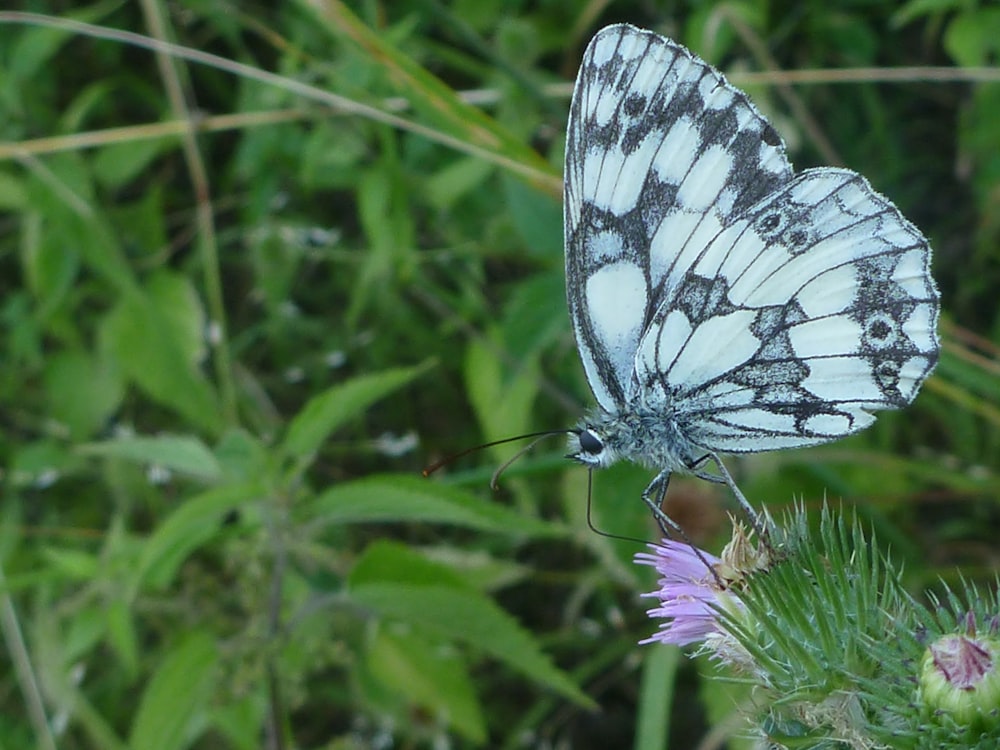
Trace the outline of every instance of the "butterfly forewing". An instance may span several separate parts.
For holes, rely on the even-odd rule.
[[[727,84],[720,74],[682,47],[651,33],[622,25],[605,28],[593,39],[583,58],[571,108],[566,151],[565,190],[566,255],[569,308],[588,379],[601,406],[609,410],[635,396],[634,362],[640,339],[671,284],[677,283],[707,243],[736,217],[792,176],[779,136],[742,93]]]
[[[753,452],[826,442],[863,429],[873,421],[870,411],[899,407],[911,401],[937,360],[938,295],[929,273],[930,248],[921,233],[859,175],[843,169],[816,169],[794,174],[779,136],[742,93],[730,86],[718,72],[673,41],[621,24],[599,31],[584,55],[571,107],[566,150],[565,205],[567,286],[570,312],[588,380],[606,415],[601,429],[619,443],[610,452],[675,469],[698,457],[692,451]],[[651,416],[670,427],[660,431],[650,426]],[[667,450],[650,442],[673,441]]]

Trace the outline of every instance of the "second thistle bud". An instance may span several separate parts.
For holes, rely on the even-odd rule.
[[[921,664],[919,702],[932,716],[946,714],[958,725],[964,726],[973,731],[1000,726],[1000,640],[991,636],[977,636],[974,619],[969,617],[966,634],[950,634],[942,636],[928,646]]]

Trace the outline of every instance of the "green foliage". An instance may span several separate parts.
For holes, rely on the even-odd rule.
[[[491,474],[518,449],[505,445],[458,458],[426,480],[420,468],[454,451],[511,435],[570,426],[590,401],[566,316],[561,238],[560,176],[567,102],[563,93],[588,39],[601,24],[623,19],[669,33],[732,72],[859,67],[984,66],[997,60],[996,9],[972,2],[915,0],[902,6],[681,2],[674,5],[470,2],[125,3],[100,1],[71,9],[36,1],[37,17],[0,10],[0,594],[0,631],[8,670],[0,672],[0,735],[9,746],[130,748],[449,746],[691,747],[713,724],[741,734],[732,709],[745,695],[705,683],[675,652],[633,645],[651,631],[637,593],[650,585],[628,562],[638,545],[588,530],[652,539],[656,531],[638,497],[649,473],[624,465],[595,478],[590,510],[587,475],[544,441],[489,488]],[[836,160],[862,171],[932,238],[945,305],[945,357],[914,407],[835,447],[739,460],[740,484],[754,502],[820,501],[825,492],[854,501],[901,561],[915,590],[940,576],[984,577],[996,534],[1000,432],[997,306],[1000,173],[995,127],[1000,114],[997,83],[943,83],[911,80],[783,87],[757,82],[752,94],[780,127],[800,168]],[[708,547],[724,532],[723,493],[678,477],[671,485],[668,511]]]

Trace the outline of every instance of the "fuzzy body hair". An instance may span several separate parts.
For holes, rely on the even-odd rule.
[[[687,438],[675,415],[665,415],[662,409],[644,408],[640,407],[614,412],[594,410],[569,434],[568,445],[570,456],[583,464],[597,468],[604,468],[622,459],[626,459],[654,470],[674,472],[686,472],[708,452]],[[599,451],[589,450],[586,435],[598,441],[601,447]]]

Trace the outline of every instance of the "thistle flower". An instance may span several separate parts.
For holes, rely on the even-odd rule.
[[[743,608],[738,597],[731,591],[733,584],[741,580],[745,574],[764,565],[766,554],[757,550],[750,542],[742,525],[735,525],[733,538],[723,551],[721,559],[688,543],[666,539],[660,544],[648,545],[653,552],[635,554],[635,563],[653,565],[660,575],[659,590],[642,595],[660,600],[660,606],[647,610],[650,618],[667,618],[656,634],[640,643],[660,642],[682,646],[702,641],[719,630],[718,615],[720,609],[736,613]]]
[[[640,644],[659,642],[681,646],[700,641],[716,630],[717,607],[721,604],[720,597],[726,595],[719,588],[711,568],[705,566],[707,562],[714,567],[721,560],[705,551],[699,551],[687,543],[664,539],[661,544],[649,544],[652,553],[636,553],[635,563],[653,565],[660,575],[659,590],[642,595],[660,600],[660,606],[647,611],[651,618],[667,618],[655,635],[641,641]]]

